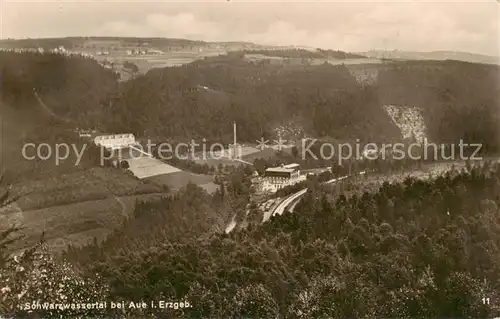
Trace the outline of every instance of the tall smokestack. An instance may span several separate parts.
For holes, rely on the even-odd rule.
[[[233,122],[233,139],[234,137],[233,146],[233,158],[236,158],[237,154],[236,156],[236,145],[237,141],[236,132],[236,122]]]

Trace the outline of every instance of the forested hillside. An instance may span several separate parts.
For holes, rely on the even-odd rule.
[[[81,144],[73,132],[77,128],[94,128],[104,132],[131,132],[138,136],[160,140],[181,141],[205,138],[209,141],[228,143],[232,140],[232,121],[238,122],[238,141],[253,142],[261,137],[272,138],[277,127],[289,125],[292,120],[306,135],[327,140],[389,143],[401,139],[401,132],[384,109],[385,105],[411,106],[421,109],[428,136],[433,142],[458,144],[461,138],[467,143],[482,143],[484,153],[497,153],[500,139],[499,124],[500,81],[498,81],[499,67],[453,61],[413,61],[385,63],[375,67],[379,69],[376,82],[368,84],[359,83],[351,73],[348,66],[282,66],[249,63],[243,59],[244,51],[194,62],[184,66],[152,70],[145,75],[124,83],[118,83],[113,71],[103,68],[94,60],[78,56],[65,56],[54,54],[0,52],[2,119],[6,133],[3,137],[2,159],[13,167],[25,166],[21,171],[46,171],[51,163],[25,163],[20,157],[20,149],[25,142],[41,142],[72,141],[76,146]],[[72,158],[57,171],[75,170]],[[84,163],[85,167],[95,166],[96,155]]]
[[[64,249],[67,243],[87,243],[89,238],[103,238],[116,227],[121,225],[122,221],[134,206],[135,196],[146,199],[146,194],[164,192],[164,188],[142,182],[134,176],[114,167],[101,167],[101,149],[81,137],[74,131],[78,128],[94,128],[106,130],[99,124],[102,117],[102,101],[108,100],[108,94],[116,92],[117,88],[116,78],[112,72],[101,67],[96,61],[77,56],[68,57],[52,54],[0,52],[0,173],[8,187],[0,187],[0,199],[4,194],[4,190],[9,189],[8,195],[15,199],[4,209],[0,209],[0,232],[13,225],[21,226],[24,240],[11,249],[24,249],[39,240],[41,232],[48,231],[47,239],[51,249],[56,247]],[[59,156],[67,158],[56,161],[56,151],[60,151]],[[45,147],[39,148],[38,157],[36,149],[40,145]]]
[[[136,215],[164,216],[163,220],[138,218],[136,227],[126,226],[101,246],[92,246],[82,251],[71,251],[66,257],[86,267],[92,263],[100,265],[91,268],[102,276],[109,285],[111,299],[140,300],[172,299],[187,301],[194,307],[168,312],[175,317],[293,318],[346,317],[364,318],[383,317],[431,318],[436,317],[489,317],[498,314],[500,222],[498,218],[500,199],[500,166],[487,164],[482,167],[450,173],[432,180],[424,181],[409,179],[400,184],[384,184],[378,192],[347,198],[341,194],[331,201],[329,192],[317,184],[310,186],[308,193],[294,213],[276,217],[261,226],[225,235],[198,238],[192,233],[179,239],[172,233],[180,221],[172,223],[167,216],[180,208],[175,205],[137,206]],[[195,199],[199,191],[192,187],[173,201],[193,203],[180,211],[189,215],[200,209]],[[164,230],[159,233],[136,232],[150,227]],[[157,310],[131,310],[129,314],[135,316]],[[205,221],[197,220],[189,229],[194,230]],[[490,304],[485,304],[481,298],[489,298]]]
[[[408,61],[389,69],[383,70],[379,73],[377,84],[380,103],[387,104],[416,106],[422,109],[429,135],[431,139],[444,143],[457,143],[460,138],[469,143],[482,143],[488,151],[495,152],[499,150],[500,133],[498,124],[500,120],[500,67],[496,66],[454,61],[439,62],[435,61],[426,62]]]
[[[2,166],[21,175],[26,174],[32,177],[43,174],[65,173],[100,165],[99,149],[94,149],[93,145],[86,145],[88,151],[84,153],[81,165],[75,166],[76,158],[73,154],[59,165],[55,165],[53,157],[46,161],[36,159],[28,161],[21,155],[22,147],[27,143],[49,143],[54,148],[56,143],[65,143],[81,150],[86,141],[82,141],[74,131],[76,128],[99,127],[102,114],[102,107],[111,94],[117,91],[116,77],[112,72],[101,67],[96,61],[78,56],[65,56],[54,54],[0,52],[0,98],[0,119],[3,124],[4,133],[2,137]]]
[[[177,68],[169,68],[151,71],[146,75],[126,84],[131,89],[113,102],[112,113],[119,114],[126,110],[132,113],[123,115],[134,119],[133,124],[134,131],[140,132],[153,130],[158,135],[185,139],[197,137],[228,141],[231,133],[231,123],[235,120],[238,124],[238,134],[241,141],[253,142],[262,136],[271,136],[275,127],[297,117],[304,119],[307,133],[323,136],[330,135],[341,139],[370,138],[388,138],[397,135],[397,128],[392,126],[389,118],[378,103],[374,88],[360,86],[345,67],[328,65],[303,69],[285,68],[269,65],[256,65],[243,61],[237,54],[224,58],[208,59]],[[220,94],[218,98],[213,97],[214,93],[196,89],[198,85],[203,85]],[[149,110],[148,114],[143,113],[144,108]]]
[[[470,143],[481,142],[491,152],[498,151],[499,133],[498,129],[500,85],[498,66],[451,61],[412,61],[380,64],[377,79],[373,84],[359,83],[346,66],[321,65],[317,66],[281,66],[250,63],[244,60],[242,52],[196,61],[185,66],[151,70],[145,75],[122,84],[116,83],[116,75],[93,60],[80,57],[67,57],[51,54],[24,53],[20,54],[3,52],[0,59],[2,74],[2,99],[19,108],[23,106],[36,104],[33,88],[53,113],[62,118],[76,121],[81,127],[96,127],[113,132],[131,131],[137,135],[167,139],[186,140],[203,137],[209,140],[229,142],[231,134],[231,122],[238,121],[239,141],[253,142],[263,136],[271,137],[276,127],[294,120],[302,125],[306,135],[317,137],[329,137],[339,140],[355,140],[385,142],[401,139],[401,134],[383,108],[384,104],[422,108],[430,139],[437,142],[456,143],[461,138]]]
[[[263,135],[271,136],[274,128],[293,119],[299,119],[308,135],[318,137],[331,137],[340,140],[390,141],[401,138],[400,132],[383,109],[386,104],[416,107],[422,109],[430,139],[437,142],[457,143],[461,138],[470,143],[481,141],[490,152],[496,151],[499,139],[498,122],[500,82],[498,81],[499,67],[453,61],[442,61],[397,62],[379,65],[378,81],[370,85],[358,83],[347,67],[330,65],[289,67],[247,63],[236,53],[228,56],[198,61],[182,67],[155,70],[127,84],[126,93],[114,100],[110,109],[113,114],[122,114],[113,125],[131,124],[135,132],[147,131],[154,135],[183,138],[201,137],[220,140],[229,139],[230,123],[237,120],[239,127],[239,138],[243,141],[253,141]],[[198,84],[210,88],[210,92],[197,89]]]
[[[49,109],[59,117],[73,120],[82,126],[95,125],[98,117],[102,114],[101,109],[107,102],[111,94],[117,92],[117,75],[111,70],[104,68],[92,59],[80,56],[68,56],[48,53],[44,54],[28,52],[23,53],[5,52],[0,52],[0,68],[2,80],[2,100],[15,108],[35,108],[38,103],[33,93],[37,92],[42,101],[46,104]]]

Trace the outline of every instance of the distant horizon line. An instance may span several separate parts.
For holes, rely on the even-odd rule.
[[[0,43],[6,41],[46,40],[69,39],[128,39],[161,40],[174,40],[197,43],[214,44],[243,44],[266,48],[266,47],[281,48],[298,48],[296,49],[327,50],[340,51],[348,53],[354,53],[387,52],[418,53],[455,53],[481,55],[481,56],[499,58],[500,56],[500,52],[496,55],[489,54],[470,51],[447,49],[441,49],[422,51],[407,50],[398,48],[388,49],[373,48],[361,51],[355,51],[336,49],[330,49],[296,44],[292,45],[278,44],[262,44],[253,42],[232,40],[222,41],[209,41],[184,38],[149,36],[110,36],[80,35],[78,36],[58,36],[36,37],[12,38],[13,37],[3,38],[0,37]]]

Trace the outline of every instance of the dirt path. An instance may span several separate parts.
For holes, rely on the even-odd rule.
[[[127,208],[125,204],[122,200],[122,199],[116,196],[114,196],[114,199],[120,204],[121,208],[121,213],[124,218],[127,218],[128,216],[127,212]]]

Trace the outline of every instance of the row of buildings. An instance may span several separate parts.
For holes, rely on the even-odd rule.
[[[94,142],[95,144],[112,150],[124,148],[135,145],[136,143],[135,136],[129,132],[125,134],[102,135],[94,137]]]
[[[164,53],[163,51],[154,49],[135,49],[131,50],[127,50],[126,53],[128,55],[160,55]]]
[[[125,148],[131,146],[138,145],[134,134],[130,133],[116,134],[104,134],[100,133],[95,130],[84,130],[76,129],[74,133],[77,133],[80,138],[88,139],[93,141],[95,145],[104,147],[110,150]]]

